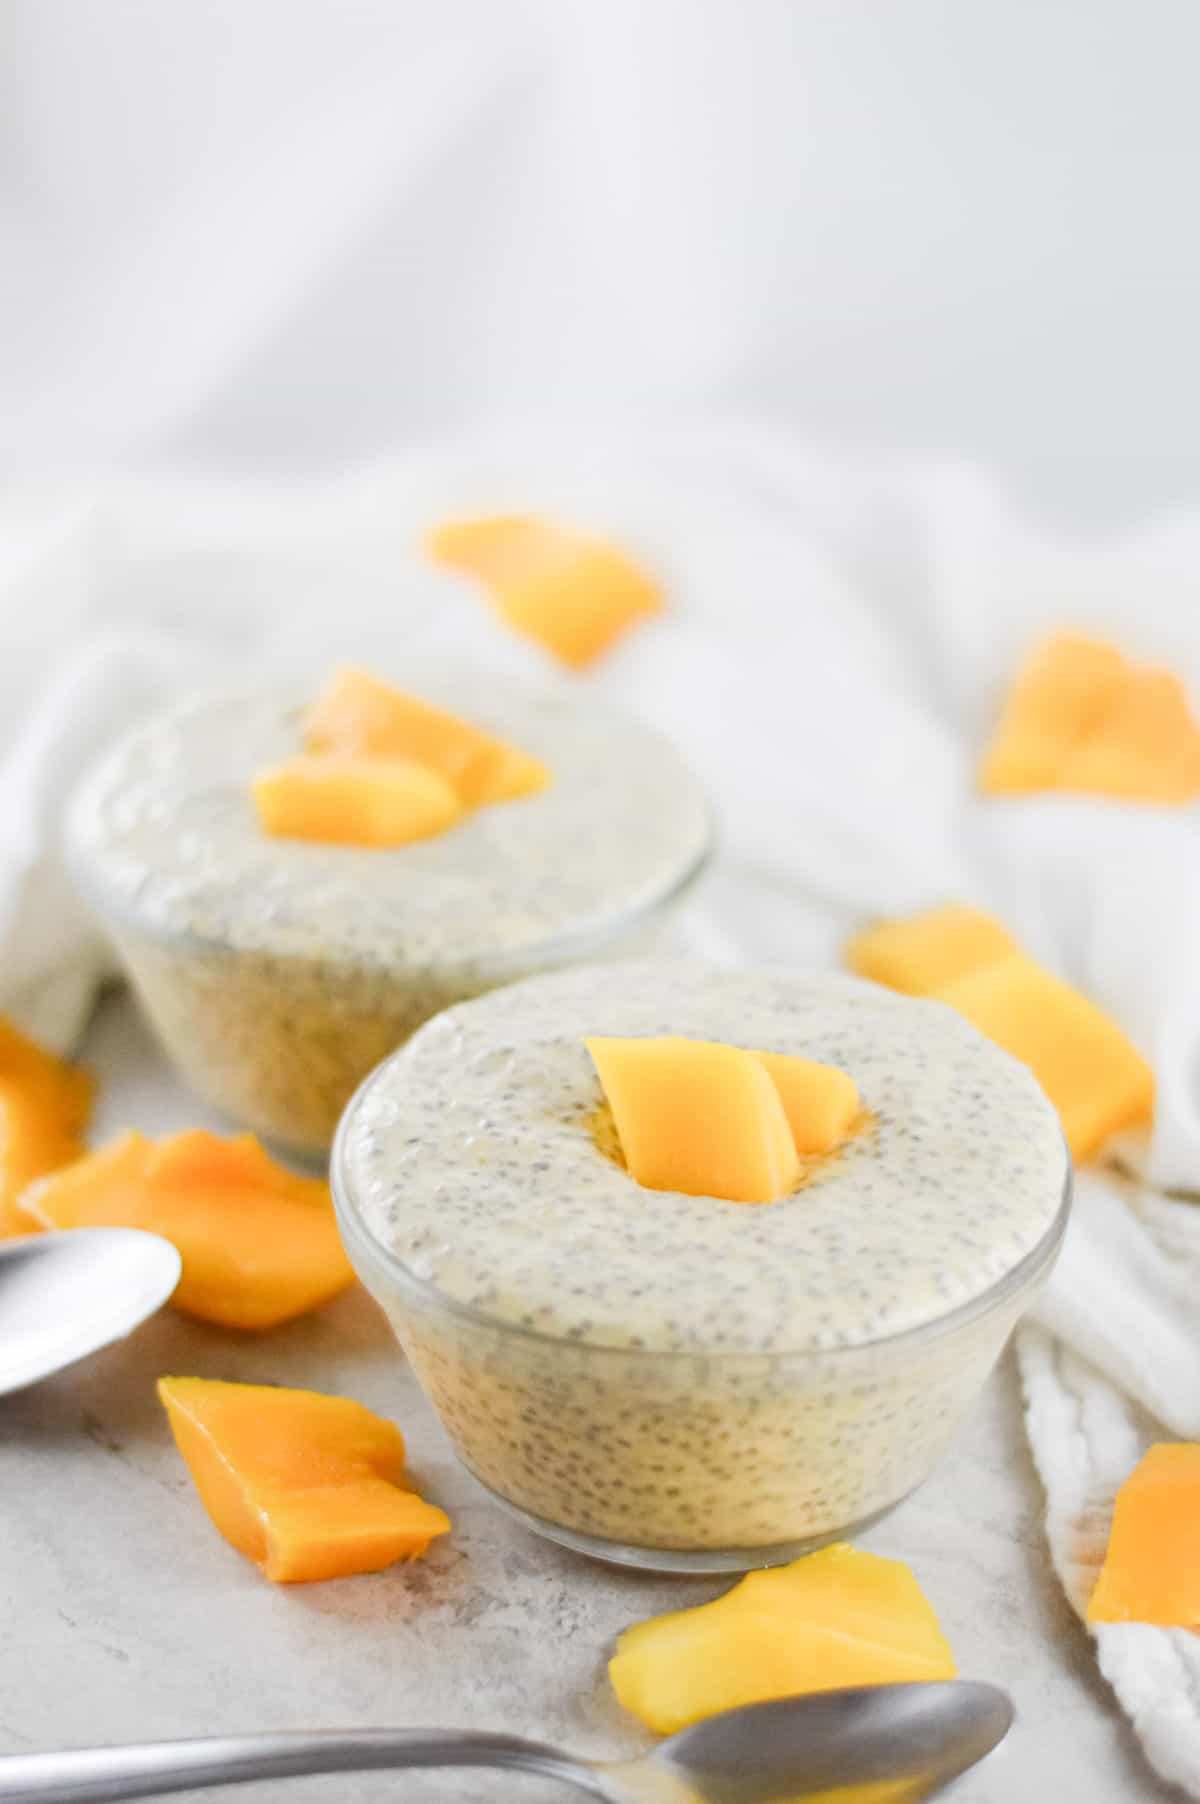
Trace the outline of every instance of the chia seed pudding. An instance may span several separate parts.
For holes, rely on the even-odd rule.
[[[731,1570],[784,1558],[853,1530],[900,1500],[926,1476],[980,1388],[1017,1318],[1052,1265],[1065,1225],[1070,1166],[1056,1114],[1029,1073],[947,1008],[838,976],[725,971],[675,961],[586,968],[539,977],[451,1010],[430,1022],[364,1085],[342,1122],[333,1160],[334,1193],[348,1251],[384,1309],[464,1462],[497,1497],[547,1534],[600,1556],[661,1568]],[[867,1115],[863,1128],[829,1159],[809,1161],[799,1189],[776,1204],[746,1204],[639,1188],[610,1151],[601,1088],[582,1038],[587,1035],[696,1037],[840,1065],[856,1079]]]
[[[308,695],[246,692],[188,702],[130,732],[102,759],[77,796],[67,831],[71,861],[80,886],[107,924],[137,990],[167,1049],[192,1087],[216,1106],[272,1139],[312,1152],[326,1149],[340,1113],[361,1078],[433,1013],[501,984],[575,959],[652,943],[673,902],[704,862],[709,834],[704,797],[672,749],[652,732],[603,709],[486,678],[424,671],[412,690],[545,761],[552,785],[541,794],[480,809],[438,836],[390,850],[272,838],[261,830],[248,789],[253,774],[298,752]]]

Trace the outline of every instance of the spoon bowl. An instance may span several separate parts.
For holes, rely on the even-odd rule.
[[[614,1804],[797,1804],[809,1794],[886,1784],[889,1804],[929,1797],[989,1752],[1003,1738],[1014,1717],[1008,1695],[989,1684],[953,1681],[886,1685],[792,1697],[733,1710],[683,1730],[640,1759],[618,1763],[580,1761],[551,1746],[503,1734],[456,1730],[397,1729],[287,1732],[0,1757],[0,1804],[105,1804],[233,1783],[322,1773],[411,1768],[481,1768],[532,1773],[556,1779],[580,1795]]]
[[[89,1228],[34,1235],[0,1244],[0,1396],[27,1387],[130,1333],[168,1300],[178,1283],[182,1267],[178,1249],[158,1235],[126,1228]]]

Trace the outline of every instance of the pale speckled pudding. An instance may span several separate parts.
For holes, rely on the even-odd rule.
[[[853,979],[641,962],[551,974],[452,1009],[428,1024],[363,1086],[340,1127],[332,1171],[343,1234],[359,1272],[383,1306],[465,1464],[502,1500],[547,1534],[606,1558],[675,1569],[735,1569],[780,1559],[858,1527],[908,1494],[936,1461],[1055,1257],[1065,1224],[1070,1168],[1056,1115],[1029,1073],[942,1005],[899,997]],[[584,1035],[685,1035],[821,1059],[853,1073],[869,1119],[786,1200],[759,1206],[641,1189],[603,1148],[602,1097]]]
[[[576,959],[652,944],[671,906],[704,863],[710,834],[704,796],[670,746],[647,729],[575,697],[552,697],[489,675],[396,669],[383,674],[545,761],[553,778],[545,793],[479,810],[438,836],[391,850],[271,838],[260,827],[247,786],[256,771],[297,753],[308,693],[242,692],[190,701],[131,731],[104,757],[76,796],[68,826],[68,852],[79,887],[104,920],[167,1051],[200,1095],[250,1127],[294,1148],[324,1151],[346,1102],[361,1079],[431,1014],[496,985]]]

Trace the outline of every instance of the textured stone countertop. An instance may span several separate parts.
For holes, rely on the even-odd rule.
[[[612,1571],[540,1542],[502,1516],[457,1465],[373,1304],[355,1291],[315,1316],[263,1338],[235,1337],[164,1312],[128,1341],[25,1393],[0,1401],[0,1750],[274,1727],[441,1723],[531,1733],[601,1758],[635,1750],[644,1740],[609,1696],[603,1667],[616,1632],[643,1616],[716,1595],[724,1581],[658,1579]],[[935,1605],[964,1672],[1009,1686],[1021,1718],[1004,1747],[953,1791],[962,1804],[1057,1798],[1111,1804],[1176,1796],[1155,1781],[1094,1670],[1086,1639],[1052,1580],[1040,1527],[1041,1497],[1022,1439],[1015,1372],[1006,1359],[946,1462],[928,1485],[867,1536],[864,1543],[910,1562]],[[418,1565],[336,1583],[274,1588],[219,1540],[204,1516],[153,1393],[153,1379],[166,1372],[270,1380],[349,1394],[400,1421],[422,1491],[450,1511],[456,1531]],[[134,1125],[157,1132],[210,1120],[167,1076],[129,1002],[106,1004],[85,1051],[103,1081],[98,1132]],[[408,1774],[230,1788],[213,1796],[262,1804],[309,1799],[361,1804],[566,1797],[548,1782],[483,1775],[443,1780]]]

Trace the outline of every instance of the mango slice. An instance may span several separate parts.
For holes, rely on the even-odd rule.
[[[19,1197],[33,1180],[79,1157],[83,1151],[82,1137],[90,1113],[94,1084],[89,1073],[57,1058],[0,1015],[0,1238],[31,1231],[16,1205]]]
[[[155,1143],[133,1131],[34,1185],[20,1198],[19,1212],[29,1227],[56,1229],[93,1226],[131,1226],[158,1232],[177,1246],[183,1261],[182,1278],[171,1302],[184,1313],[232,1328],[258,1330],[273,1327],[319,1306],[353,1283],[354,1275],[339,1238],[326,1183],[301,1177],[274,1163],[250,1134],[224,1140],[200,1130]]]
[[[1118,1492],[1106,1556],[1088,1607],[1088,1622],[1132,1621],[1194,1629],[1200,1627],[1200,1445],[1189,1443],[1159,1443],[1152,1446]]]
[[[1121,653],[1111,644],[1063,632],[1034,647],[1019,674],[981,768],[980,785],[986,794],[1024,794],[1059,786],[1069,755],[1101,722],[1123,681],[1126,667]]]
[[[1079,742],[1066,758],[1059,775],[1059,788],[1136,801],[1178,804],[1193,800],[1200,792],[1200,734],[1193,720],[1182,683],[1170,672],[1150,669],[1128,670],[1098,728]]]
[[[796,1147],[780,1095],[763,1064],[753,1054],[725,1045],[676,1037],[634,1039],[595,1037],[585,1040],[611,1109],[628,1169],[635,1181],[645,1187],[742,1202],[775,1202],[795,1188],[800,1170]]]
[[[757,1052],[753,1055],[768,1073],[780,1097],[797,1152],[802,1156],[824,1155],[833,1151],[845,1140],[861,1109],[858,1091],[852,1076],[839,1068],[791,1055]]]
[[[337,672],[308,712],[304,742],[310,752],[377,759],[411,759],[444,777],[465,805],[475,806],[519,799],[546,789],[551,777],[543,764],[501,740],[492,737],[450,713],[382,683],[365,670],[348,667]]]
[[[568,666],[581,670],[601,656],[637,621],[662,611],[662,595],[656,583],[618,548],[568,528],[530,517],[489,517],[442,524],[428,536],[427,547],[434,560],[483,583],[498,613],[515,631],[532,638]]]
[[[978,1030],[1029,1067],[1059,1114],[1072,1157],[1081,1162],[1096,1152],[1111,1134],[1151,1118],[1155,1083],[1152,1069],[1117,1025],[1082,994],[1023,955],[1017,954],[958,979],[933,994],[962,1013]]]
[[[967,905],[949,904],[925,910],[904,918],[876,923],[853,937],[846,947],[846,962],[858,975],[909,995],[925,996],[970,973],[1016,953],[1020,949],[1002,924],[988,913]]]
[[[852,1686],[950,1678],[956,1673],[953,1657],[930,1605],[906,1565],[840,1543],[783,1567],[751,1573],[715,1602],[649,1620],[622,1633],[608,1670],[618,1700],[652,1730],[668,1735],[720,1711],[783,1696]]]
[[[272,836],[368,847],[396,847],[440,833],[457,820],[463,810],[455,790],[442,775],[411,759],[357,758],[302,756],[257,774],[251,784],[252,797],[264,830]]]
[[[308,1391],[167,1376],[157,1384],[175,1439],[213,1523],[226,1540],[276,1582],[311,1581],[372,1571],[423,1555],[432,1539],[449,1531],[449,1519],[407,1487],[404,1474],[405,1448],[399,1429],[356,1402]]]

